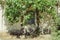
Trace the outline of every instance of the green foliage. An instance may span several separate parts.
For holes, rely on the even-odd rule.
[[[15,23],[19,21],[19,17],[24,16],[24,22],[25,22],[30,19],[33,18],[33,14],[36,12],[28,12],[27,14],[27,11],[35,11],[36,9],[37,8],[40,14],[41,13],[46,12],[47,13],[51,15],[55,21],[55,22],[59,24],[60,22],[59,23],[60,19],[60,18],[57,18],[56,16],[55,5],[57,0],[5,0],[6,5],[5,6],[5,16],[7,20],[11,23]],[[44,18],[44,16],[42,15],[39,17]],[[28,15],[23,15],[26,14]],[[1,3],[1,2],[0,1],[0,3]],[[44,14],[45,14],[46,13],[44,13]]]
[[[34,13],[33,12],[29,12],[28,14],[24,16],[24,24],[26,24],[30,19],[34,18],[34,14],[33,16]]]
[[[27,8],[29,10],[30,10],[30,9],[34,11],[36,8],[41,12],[45,12],[50,13],[54,18],[55,16],[55,15],[54,9],[55,11],[54,7],[56,2],[56,0],[6,0],[5,11],[5,15],[8,21],[12,23],[14,23],[18,21],[20,16],[22,16],[22,15],[27,13]],[[31,18],[29,17],[32,17],[31,13],[29,12],[28,13],[30,15],[25,16],[26,21],[27,20]]]
[[[60,27],[60,26],[57,25],[60,25],[60,18],[57,14],[56,20],[55,18],[56,25],[55,23],[54,31],[52,33],[52,40],[60,40],[60,30],[57,30],[57,27]],[[52,29],[53,31],[53,26]]]
[[[60,40],[60,30],[55,30],[56,34],[53,34],[57,36],[52,36],[56,39],[53,40]],[[57,15],[57,17],[55,21],[57,25],[60,25],[60,16]],[[58,27],[60,27],[60,26],[55,26]],[[56,28],[56,29],[57,29],[58,28]]]
[[[52,40],[60,40],[60,31],[56,31],[58,32],[54,32],[52,35],[54,36],[52,36]]]
[[[56,20],[55,20],[57,25],[60,25],[60,17],[57,16]]]
[[[5,15],[8,21],[12,23],[14,23],[18,21],[19,19],[20,14],[21,16],[20,9],[20,1],[16,0],[6,0],[5,13]]]

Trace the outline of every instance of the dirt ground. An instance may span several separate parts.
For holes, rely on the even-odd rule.
[[[51,40],[51,35],[46,34],[48,35],[40,35],[39,37],[31,38],[24,38],[23,36],[20,38],[19,39],[14,36],[10,36],[9,34],[5,32],[1,32],[0,35],[0,40]]]

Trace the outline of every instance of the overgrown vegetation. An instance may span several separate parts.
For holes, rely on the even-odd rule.
[[[56,1],[57,0],[49,0],[51,1],[47,0],[41,0],[43,1],[39,0],[35,1],[37,0],[6,0],[5,13],[5,15],[8,21],[12,23],[18,22],[19,21],[19,17],[23,16],[27,14],[28,14],[25,18],[26,20],[30,19],[31,13],[32,13],[35,14],[35,13],[36,8],[39,12],[37,13],[36,14],[38,14],[41,13],[40,14],[44,12],[46,12],[50,14],[51,14],[54,18],[56,13],[54,12],[54,8]],[[29,13],[29,11],[30,11],[30,12]],[[31,11],[32,11],[33,12],[31,12]],[[43,17],[43,16],[42,15],[42,17]]]
[[[39,25],[41,19],[46,19],[47,17],[46,15],[49,15],[50,17],[52,17],[53,20],[54,20],[54,26],[55,26],[55,29],[57,25],[56,24],[59,24],[60,25],[59,21],[60,21],[60,18],[59,17],[58,18],[56,13],[55,6],[56,5],[56,0],[7,0],[5,1],[5,17],[6,17],[6,19],[9,21],[9,23],[15,24],[14,23],[19,22],[20,19],[23,24],[26,24],[28,20],[32,19],[32,18],[35,18],[35,15],[36,15],[36,20],[38,21],[36,22]],[[56,33],[55,35],[57,36],[56,34],[58,34],[59,32]],[[57,38],[55,40],[57,40]],[[60,36],[58,37],[59,38]],[[45,14],[47,14],[45,15]],[[45,15],[45,16],[44,15]],[[55,31],[55,30],[54,31]]]
[[[60,15],[58,13],[56,20],[55,21],[56,23],[54,29],[55,29],[54,32],[52,32],[53,37],[52,35],[53,40],[60,40]],[[58,15],[59,15],[59,16],[58,17]]]

